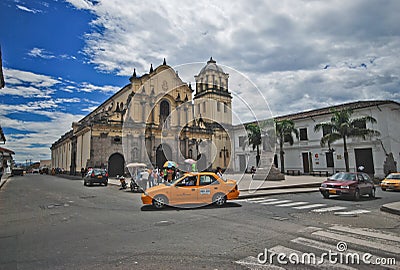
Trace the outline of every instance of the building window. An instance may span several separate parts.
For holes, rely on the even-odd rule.
[[[193,157],[193,153],[192,149],[189,149],[188,154],[188,158],[192,158]]]
[[[224,103],[224,113],[228,112],[227,111],[227,103]]]
[[[170,106],[168,102],[169,101],[163,100],[160,104],[160,126],[162,126],[168,123],[165,123],[170,113]],[[167,128],[168,126],[166,125],[165,127]]]
[[[203,113],[207,112],[206,111],[206,102],[203,102]]]
[[[239,138],[239,147],[243,147],[245,143],[246,137],[247,136],[239,136],[238,140]]]
[[[326,163],[328,168],[332,168],[334,167],[334,163],[333,152],[328,152],[324,153],[326,154]]]
[[[354,127],[361,129],[366,129],[366,121],[358,121],[354,122]]]
[[[323,135],[324,136],[328,134],[331,134],[332,132],[330,127],[328,126],[324,126],[322,127]]]
[[[299,129],[300,133],[300,141],[304,141],[308,140],[307,128],[301,128]]]
[[[220,112],[220,103],[221,102],[217,101],[217,111]]]

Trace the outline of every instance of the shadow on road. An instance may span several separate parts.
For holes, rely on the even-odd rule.
[[[355,199],[351,196],[330,196],[329,199],[325,199],[328,200],[346,201],[348,201],[359,202],[375,200],[380,199],[382,199],[382,197],[379,197],[377,196],[373,198],[368,197],[368,195],[365,196],[361,196],[359,200],[353,200]]]
[[[189,211],[207,209],[231,208],[236,207],[242,207],[242,205],[235,202],[228,202],[221,206],[217,206],[212,204],[208,205],[192,205],[172,206],[166,206],[162,209],[158,209],[151,205],[145,205],[141,207],[141,211]]]

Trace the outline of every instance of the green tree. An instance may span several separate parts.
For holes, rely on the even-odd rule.
[[[247,132],[248,140],[247,138],[247,143],[248,145],[252,145],[253,150],[257,149],[256,162],[257,166],[259,165],[260,155],[260,151],[259,146],[260,146],[262,142],[261,137],[261,131],[259,125],[255,123],[250,123],[245,126],[245,128]]]
[[[332,143],[339,140],[343,140],[344,157],[345,161],[346,171],[349,172],[349,162],[347,144],[347,139],[352,137],[356,137],[364,139],[371,136],[378,136],[381,134],[377,131],[372,129],[366,129],[366,123],[376,123],[376,119],[370,116],[365,116],[357,118],[351,118],[353,111],[350,109],[343,109],[339,110],[331,109],[332,115],[330,122],[325,122],[315,125],[314,130],[316,132],[323,130],[325,135],[320,139],[320,144],[323,148],[327,143],[330,149],[331,142]]]
[[[293,134],[298,140],[299,136],[299,132],[295,127],[294,121],[286,119],[285,120],[275,121],[276,135],[279,142],[280,157],[281,169],[281,173],[284,173],[285,168],[284,167],[284,143],[287,142],[291,145],[293,145],[294,141]]]

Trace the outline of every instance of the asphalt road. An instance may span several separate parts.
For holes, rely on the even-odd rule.
[[[357,202],[350,200],[333,198],[326,200],[318,193],[278,195],[232,202],[221,208],[211,206],[193,209],[166,208],[160,211],[140,204],[140,194],[120,190],[115,186],[102,186],[84,187],[82,181],[71,180],[44,175],[28,175],[11,178],[0,191],[0,269],[310,269],[320,269],[321,265],[315,266],[304,264],[298,265],[277,263],[264,265],[255,258],[266,249],[275,252],[314,252],[319,255],[325,249],[335,249],[338,241],[346,241],[350,249],[359,252],[370,252],[381,258],[393,258],[400,262],[400,217],[378,210],[382,204],[398,200],[400,192],[383,192],[378,190],[376,199],[364,198]],[[370,269],[370,265],[353,265],[354,269]],[[336,268],[341,266],[322,264],[326,268]],[[392,269],[400,269],[396,264]],[[341,264],[347,269],[351,266]]]

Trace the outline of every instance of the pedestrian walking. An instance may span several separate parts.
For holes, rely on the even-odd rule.
[[[85,170],[82,166],[81,171],[82,180],[84,178],[85,174]]]
[[[149,176],[148,178],[149,188],[154,186],[155,185],[154,182],[154,173],[152,169],[149,169]]]
[[[142,189],[145,191],[147,188],[149,177],[149,173],[147,169],[146,169],[141,173],[141,177]]]

